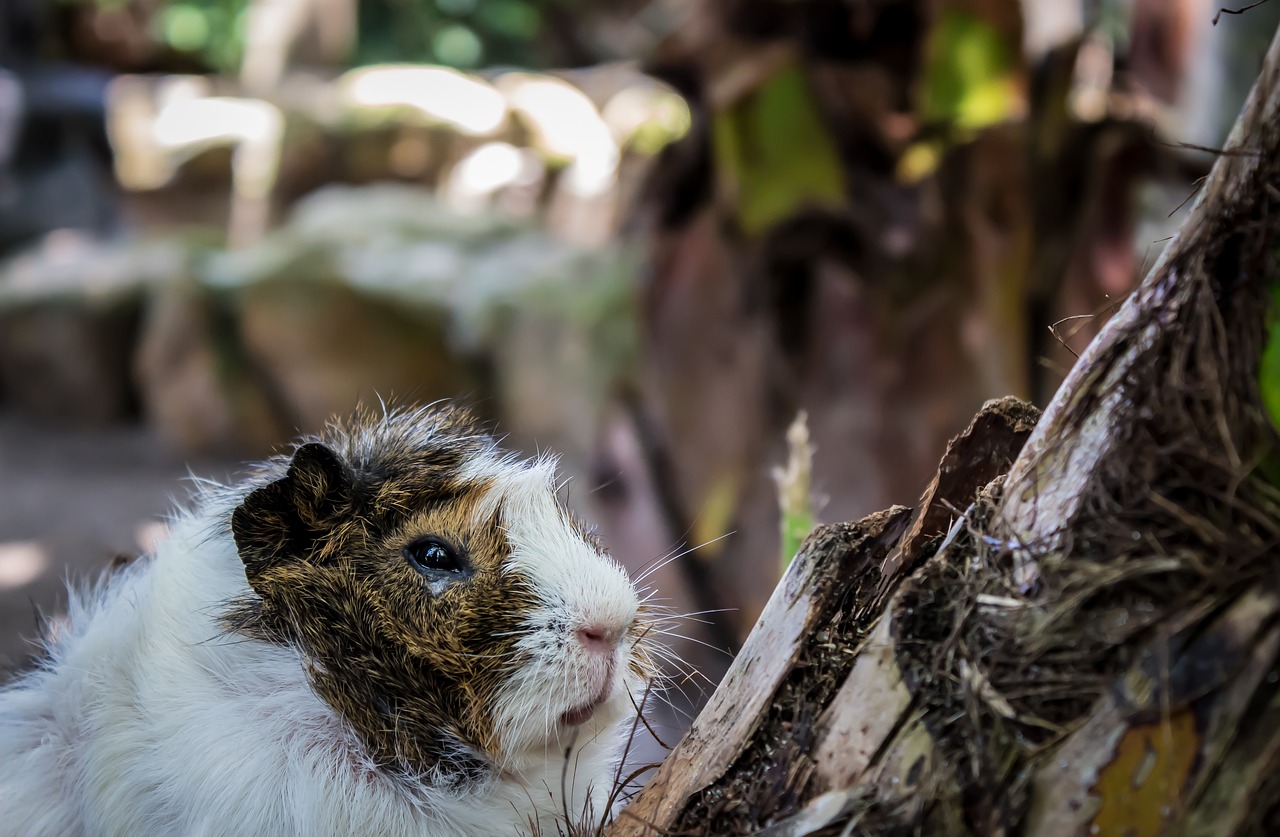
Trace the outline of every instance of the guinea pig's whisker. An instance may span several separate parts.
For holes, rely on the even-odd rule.
[[[706,688],[714,689],[719,685],[700,671],[691,667],[683,672],[679,683],[692,685],[697,684],[698,691],[700,696],[705,698],[708,693]],[[707,685],[705,689],[698,681],[700,680]]]
[[[655,563],[642,571],[634,580],[638,583],[673,562],[709,545],[716,543],[736,533],[731,531],[697,545],[657,559]]]
[[[687,710],[673,702],[671,698],[661,692],[655,693],[655,700],[659,701],[672,715],[680,720],[681,724],[687,726],[693,722],[694,716]],[[681,695],[685,701],[689,701],[689,698],[681,690]]]
[[[675,665],[680,672],[685,672],[693,667],[680,657],[669,647],[658,643],[655,643],[647,647],[647,651],[661,660]]]
[[[716,684],[705,675],[682,661],[672,657],[669,661],[677,670],[681,677],[677,679],[669,675],[661,676],[662,683],[654,685],[660,696],[670,690],[678,691],[685,700],[689,702],[689,695],[684,689],[684,685],[688,684],[693,685],[700,677],[710,688],[715,689]],[[705,697],[707,693],[702,686],[698,684],[698,691],[701,696]],[[668,699],[667,704],[675,709]]]
[[[671,610],[674,606],[662,604],[657,604],[656,602],[672,601],[666,597],[658,597],[655,590],[651,590],[645,592],[643,597],[639,599],[641,607],[647,610]]]
[[[652,632],[659,635],[682,640],[689,641],[730,657],[734,656],[727,650],[691,636],[682,634],[665,627],[659,627],[655,626]]]
[[[713,624],[710,620],[695,618],[699,616],[712,614],[736,612],[737,608],[721,608],[676,614],[657,614],[653,618],[639,620],[644,624],[661,624],[668,621],[682,620],[706,624]]]
[[[537,633],[539,629],[531,628],[523,628],[517,630],[502,632],[495,632],[490,635],[496,637],[517,636],[529,636]]]
[[[707,688],[715,689],[717,684],[702,672],[664,647],[660,651],[656,648],[650,650],[658,660],[666,665],[668,670],[660,673],[656,678],[655,689],[664,694],[676,690],[688,701],[689,696],[683,686],[689,684],[696,685],[699,695],[703,697],[707,696]]]
[[[633,584],[638,587],[648,578],[667,564],[676,559],[674,555],[669,552],[655,558],[642,564],[632,577]],[[651,593],[654,588],[647,588]]]
[[[660,650],[655,648],[651,650],[658,662],[665,663],[678,674],[682,675],[686,680],[693,671],[692,667],[665,648]],[[671,687],[679,689],[679,685],[671,673],[660,671],[651,677],[650,684],[657,694],[661,694]]]
[[[665,646],[656,646],[650,651],[656,656],[673,667],[678,674],[685,674],[696,670],[693,666],[678,655],[672,650]]]

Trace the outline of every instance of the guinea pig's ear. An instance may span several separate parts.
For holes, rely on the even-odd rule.
[[[334,522],[350,512],[353,502],[354,478],[350,468],[329,448],[319,443],[308,443],[298,448],[292,458],[285,476],[250,493],[232,515],[232,530],[239,553],[251,580],[267,569],[288,561],[306,559],[323,533],[330,530]]]

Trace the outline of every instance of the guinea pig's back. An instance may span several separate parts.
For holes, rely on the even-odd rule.
[[[240,562],[227,538],[210,537],[218,517],[181,520],[153,558],[135,562],[92,589],[72,594],[67,618],[58,620],[46,641],[47,652],[36,668],[0,689],[0,837],[124,837],[359,834],[368,823],[379,823],[382,835],[509,834],[517,830],[521,799],[457,798],[407,799],[403,789],[369,762],[352,731],[312,690],[298,652],[290,647],[248,640],[227,631],[218,620],[226,602],[249,592]]]
[[[272,748],[245,747],[248,731],[263,724],[254,715],[251,692],[269,689],[279,701],[290,696],[281,674],[299,685],[293,697],[313,698],[287,649],[238,649],[227,642],[213,616],[216,603],[236,591],[238,564],[219,554],[219,540],[205,537],[203,523],[187,518],[153,556],[136,561],[87,589],[71,591],[67,616],[52,622],[44,640],[44,654],[33,669],[0,690],[0,835],[194,834],[201,831],[189,817],[192,796],[217,795],[216,806],[237,808],[236,786],[256,783],[210,775],[211,770],[241,771]],[[246,670],[259,682],[250,688],[245,681]],[[262,810],[263,798],[245,810]]]
[[[137,600],[151,583],[150,574],[144,562],[135,562],[86,590],[70,590],[68,614],[47,624],[41,654],[31,669],[0,689],[0,833],[7,835],[45,835],[85,833],[84,801],[90,787],[86,761],[91,755],[104,709],[114,702],[115,671],[124,656],[120,650],[137,641],[139,620],[122,604]]]

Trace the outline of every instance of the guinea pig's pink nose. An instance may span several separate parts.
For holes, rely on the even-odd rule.
[[[576,629],[576,634],[580,643],[588,650],[595,653],[612,653],[618,642],[619,633],[603,625],[597,624],[590,624]]]

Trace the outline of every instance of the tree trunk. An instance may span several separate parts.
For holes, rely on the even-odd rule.
[[[807,540],[711,702],[651,780],[611,826],[608,834],[1134,834],[1268,834],[1280,826],[1280,448],[1269,406],[1277,403],[1276,348],[1268,343],[1274,294],[1280,289],[1280,38],[1274,40],[1250,99],[1183,229],[1134,295],[1088,349],[1037,424],[1033,409],[1011,399],[989,403],[951,446],[930,489],[914,512],[897,507],[852,524],[822,527]]]

